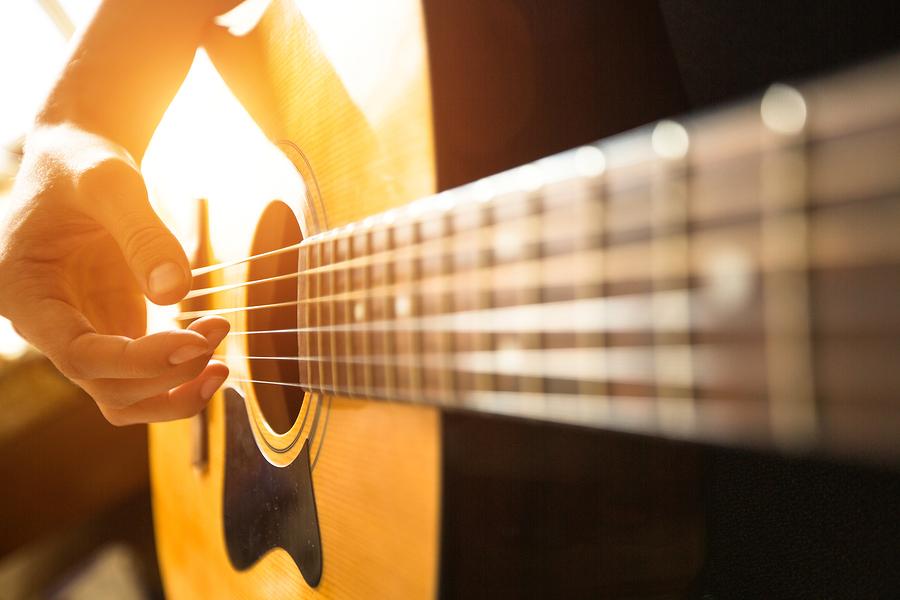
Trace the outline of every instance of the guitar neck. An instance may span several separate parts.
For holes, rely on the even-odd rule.
[[[900,262],[900,61],[895,60],[799,88],[773,86],[760,99],[680,122],[667,121],[539,161],[304,240],[299,249],[299,357],[301,386],[310,391],[400,401],[709,442],[871,455],[894,460],[900,455],[898,393]]]

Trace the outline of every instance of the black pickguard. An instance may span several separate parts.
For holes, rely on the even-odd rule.
[[[254,564],[267,552],[275,548],[282,548],[292,557],[306,582],[313,587],[319,583],[322,572],[322,549],[310,468],[308,445],[305,443],[296,459],[287,467],[276,467],[265,459],[256,445],[244,405],[244,398],[237,390],[230,388],[225,391],[225,473],[223,497],[223,524],[229,559],[236,570],[245,570]]]

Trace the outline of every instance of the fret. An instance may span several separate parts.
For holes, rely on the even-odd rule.
[[[371,319],[385,322],[388,326],[382,331],[378,337],[373,339],[373,348],[378,348],[379,352],[387,356],[393,355],[394,349],[394,330],[392,322],[394,318],[393,299],[390,295],[384,295],[379,298],[372,298],[369,303],[372,310]],[[384,389],[390,398],[397,388],[396,381],[396,368],[393,364],[383,363],[380,368],[374,370],[374,376],[373,380],[376,387]],[[373,252],[390,252],[393,247],[392,227],[375,226],[370,233],[370,240]],[[393,286],[393,265],[390,261],[371,266],[371,282],[373,286]]]
[[[774,441],[781,446],[790,448],[809,444],[817,432],[817,412],[812,384],[812,366],[808,288],[809,250],[806,179],[807,166],[803,137],[806,119],[806,104],[799,92],[785,86],[772,86],[764,97],[761,106],[761,118],[769,130],[768,147],[762,157],[761,188],[762,216],[761,231],[764,260],[779,263],[781,268],[768,271],[763,280],[763,305],[766,328],[765,348],[767,364],[770,424]]]
[[[333,345],[334,333],[327,328],[333,326],[333,317],[332,312],[333,302],[329,301],[317,303],[319,326],[326,329],[317,335],[319,356],[333,358],[335,354]],[[320,384],[324,390],[334,390],[336,386],[334,378],[334,361],[330,359],[327,363],[321,364],[320,377]],[[331,240],[328,236],[317,242],[319,265],[333,265]],[[317,276],[319,291],[324,297],[329,298],[333,293],[332,283],[333,279],[333,270],[329,271],[320,271]]]
[[[696,408],[694,404],[694,370],[693,347],[689,294],[669,294],[670,289],[689,290],[690,254],[687,225],[690,213],[688,177],[690,160],[690,142],[687,130],[681,124],[663,120],[653,131],[652,145],[660,157],[651,187],[653,235],[650,251],[650,260],[653,273],[652,312],[653,328],[654,364],[657,382],[657,417],[660,429],[672,435],[684,436],[692,433],[696,425]],[[679,344],[680,351],[666,355],[660,354],[661,349],[668,349],[672,343]],[[676,388],[666,382],[673,380],[673,375],[684,377]],[[672,330],[681,332],[673,337]]]
[[[527,191],[523,205],[528,212],[543,217],[544,208],[541,190],[538,188]],[[546,391],[546,378],[520,378],[516,379],[517,391],[528,393],[542,393]],[[522,287],[518,300],[520,305],[538,304],[543,302],[543,286],[536,287]],[[527,348],[536,346],[544,347],[544,329],[533,332],[520,333],[517,342],[519,348]],[[542,242],[528,246],[523,254],[523,260],[535,261],[542,266],[544,256],[545,246]],[[542,239],[545,226],[543,218],[539,218],[536,222],[533,230],[525,233],[529,239],[533,236]],[[544,281],[542,273],[537,281]]]
[[[359,286],[361,291],[365,294],[362,298],[355,300],[353,304],[353,318],[354,324],[359,325],[367,322],[371,314],[369,291],[372,287],[371,268],[370,264],[354,268],[352,277],[354,281],[354,287]],[[351,240],[352,255],[368,256],[372,250],[370,231],[367,229],[361,233],[355,234]],[[364,358],[372,355],[373,344],[371,335],[361,330],[354,335],[353,347],[362,350]],[[371,397],[375,386],[374,373],[370,362],[366,361],[360,368],[362,375],[361,379],[366,396]]]
[[[331,335],[331,344],[334,358],[333,363],[333,376],[336,388],[349,390],[353,389],[350,373],[349,363],[343,359],[347,356],[351,356],[347,342],[347,336],[334,330]],[[347,291],[347,282],[349,275],[346,269],[332,271],[332,280],[331,284],[333,292],[331,299],[331,312],[334,324],[339,325],[347,324],[346,302],[338,299],[343,294]],[[347,238],[343,235],[336,235],[331,241],[333,262],[339,264],[346,260],[346,252]]]
[[[351,359],[355,354],[354,333],[348,329],[341,338],[341,342],[345,350],[342,366],[346,383],[348,390],[358,390],[362,385],[362,378],[358,378],[356,369]],[[353,308],[353,300],[347,295],[354,290],[353,269],[344,269],[340,285],[345,297],[338,301],[341,307],[341,324],[352,325],[354,321]],[[345,262],[353,258],[353,239],[352,229],[340,237],[337,255],[339,261]]]
[[[443,210],[432,219],[422,222],[419,229],[421,238],[426,241],[435,240],[439,246],[439,251],[434,255],[423,257],[420,261],[423,278],[434,272],[443,284],[435,289],[435,302],[423,303],[424,314],[429,315],[453,316],[455,303],[453,295],[456,282],[456,274],[453,255],[453,218],[447,211]],[[426,349],[426,355],[433,354],[439,358],[438,363],[431,363],[430,378],[426,372],[426,393],[436,402],[451,406],[456,404],[457,393],[455,376],[453,328],[445,327],[422,335],[423,345]]]
[[[591,274],[587,281],[574,277],[572,282],[574,299],[581,302],[601,300],[606,301],[605,268],[605,250],[608,239],[605,233],[607,225],[605,179],[601,177],[605,167],[605,156],[598,148],[592,146],[579,149],[579,177],[567,185],[575,185],[575,204],[573,208],[576,222],[590,224],[598,233],[582,226],[577,229],[574,271]],[[574,347],[584,351],[596,347],[603,348],[608,347],[606,330],[611,322],[622,322],[605,310],[596,311],[596,326],[592,327],[577,310],[565,311],[571,318],[575,327]],[[585,418],[596,418],[598,414],[608,415],[610,406],[608,400],[609,389],[606,381],[592,382],[586,379],[579,379],[578,390],[577,413]],[[588,354],[584,352],[579,355],[579,365],[582,370],[597,369],[604,371],[608,369],[604,356],[597,357],[598,363],[590,363]],[[591,248],[601,249],[597,260],[591,261],[585,256]],[[621,298],[612,300],[621,302]]]
[[[417,256],[420,277],[418,281],[420,318],[424,321],[441,314],[444,305],[442,297],[452,286],[450,279],[443,271],[442,259],[437,252],[420,252]],[[426,400],[430,403],[440,403],[444,401],[442,385],[443,381],[440,369],[423,365],[422,377],[423,389]],[[431,218],[419,222],[418,231],[421,242],[418,248],[424,248],[435,240],[439,240],[444,232],[442,220]],[[441,333],[423,327],[420,333],[420,337],[423,357],[438,355],[443,351]]]
[[[476,231],[481,220],[480,213],[483,206],[479,204],[465,203],[450,215],[452,222],[452,230],[458,234],[450,237],[452,242],[450,253],[452,262],[451,291],[453,298],[454,319],[459,315],[477,309],[480,298],[483,294],[490,293],[490,282],[485,282],[487,286],[476,286],[472,280],[472,273],[480,261],[480,250],[458,243],[462,234]],[[461,326],[453,326],[453,345],[455,352],[460,353],[482,350],[491,350],[491,347],[481,347],[485,334],[465,331]],[[467,391],[474,389],[485,379],[486,375],[473,373],[465,370],[457,370],[455,374],[456,384],[463,402]]]
[[[395,283],[393,287],[396,291],[394,295],[394,315],[397,320],[416,319],[420,314],[419,281],[419,264],[414,253],[409,253],[406,258],[397,261],[394,273]],[[408,364],[398,368],[398,387],[406,389],[409,398],[421,398],[423,391],[421,366],[419,358],[422,346],[419,331],[413,327],[396,336],[396,350],[398,354],[407,353],[411,356]],[[417,222],[410,220],[394,225],[394,247],[415,247],[419,242],[419,226]]]
[[[313,389],[314,381],[313,371],[316,367],[312,361],[305,359],[318,353],[312,342],[312,333],[302,334],[298,332],[298,352],[300,362],[305,364],[305,369],[301,368],[301,372],[305,371],[305,383],[309,391]],[[316,297],[315,291],[311,286],[314,276],[299,276],[298,281],[298,295],[301,300],[308,300]],[[302,274],[311,268],[314,263],[312,259],[314,245],[307,245],[300,249],[299,256],[298,272]],[[313,327],[314,303],[306,303],[301,305],[299,313],[304,317],[299,327]]]
[[[453,407],[458,404],[459,391],[456,384],[456,372],[455,339],[451,328],[438,333],[438,348],[443,358],[438,371],[439,384],[438,384],[441,401]],[[439,297],[438,310],[440,315],[450,315],[455,312],[455,303],[452,285],[452,281],[455,275],[452,259],[452,239],[453,229],[452,218],[448,212],[441,215],[439,223],[440,239],[442,243],[442,250],[439,260],[440,273],[446,280],[451,282],[449,288],[443,290]]]
[[[341,365],[340,356],[341,352],[338,343],[338,337],[336,331],[331,331],[329,337],[329,354],[332,358],[331,365],[331,383],[334,389],[341,390],[340,365]],[[332,270],[329,274],[329,284],[331,295],[331,299],[329,302],[329,311],[330,323],[337,324],[341,323],[337,310],[342,305],[334,300],[334,295],[343,291],[337,287],[338,280],[338,272],[343,276],[344,270]],[[324,243],[328,246],[330,263],[339,263],[339,259],[337,256],[337,240],[333,237]]]
[[[322,350],[321,335],[314,329],[322,326],[321,313],[321,302],[317,302],[311,308],[309,316],[309,327],[313,329],[309,332],[311,352],[308,356],[322,356]],[[313,363],[309,383],[313,390],[320,390],[324,382],[324,365],[320,363]],[[307,276],[307,284],[309,288],[310,295],[314,297],[321,297],[321,272],[315,271]],[[310,248],[310,262],[314,268],[321,265],[321,247],[319,243],[313,243]]]

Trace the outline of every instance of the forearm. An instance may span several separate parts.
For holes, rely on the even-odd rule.
[[[38,116],[38,124],[72,123],[117,142],[126,148],[139,163],[152,134],[190,67],[195,51],[210,20],[236,2],[217,0],[104,0],[91,23],[78,40],[69,61]]]

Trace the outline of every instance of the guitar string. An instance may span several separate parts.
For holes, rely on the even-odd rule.
[[[409,246],[380,253],[384,258],[399,257],[392,262],[374,263],[375,254],[370,257],[360,257],[266,278],[196,290],[185,297],[190,299],[239,288],[281,281],[330,272],[346,273],[355,268],[396,264],[401,260],[426,260],[456,255],[445,252],[429,254],[417,253],[418,247]],[[476,285],[494,287],[493,283],[489,284],[481,280],[487,275],[492,277],[505,269],[513,271],[541,266],[546,268],[549,261],[562,260],[575,254],[575,250],[552,255],[542,259],[527,261],[511,261],[484,268],[471,268],[448,273],[437,273],[414,280],[420,283],[454,283],[457,278],[464,276],[474,276]],[[586,250],[590,254],[596,254],[598,259],[612,259],[615,252],[625,252],[641,244],[649,247],[654,243],[664,243],[681,239],[685,234],[676,234],[663,237],[649,236],[647,240],[629,240]],[[308,298],[295,302],[301,304],[346,300],[363,297],[372,298],[372,292],[381,291],[388,294],[401,288],[408,289],[409,283],[397,284],[384,284],[361,290],[354,290]],[[187,311],[178,315],[178,319],[196,318],[208,314],[224,314],[270,307],[270,305],[258,305],[200,311]],[[753,229],[753,225],[749,223],[737,232],[733,227],[731,231],[736,234]],[[777,218],[789,220],[794,212],[787,211]],[[699,234],[703,239],[708,235],[714,238],[719,230],[713,230],[706,234]],[[623,235],[623,230],[614,231],[609,235]],[[582,279],[579,283],[591,284],[590,280]],[[634,228],[628,231],[644,231],[645,228]],[[698,269],[691,267],[691,274],[697,274]],[[289,305],[286,303],[276,303],[276,307]],[[520,246],[515,252],[521,254],[523,250]],[[821,217],[815,216],[811,219],[815,222]],[[448,236],[446,243],[452,243]],[[756,263],[764,262],[757,258]]]
[[[474,237],[487,232],[476,230],[458,232],[435,239],[431,239],[397,248],[382,250],[367,256],[361,256],[312,267],[292,273],[232,284],[194,289],[184,299],[186,300],[249,286],[280,281],[296,277],[345,268],[390,264],[406,257],[401,254],[414,252],[419,249],[439,244],[444,239],[458,243],[464,238],[470,236]],[[227,268],[272,257],[292,251],[310,248],[316,245],[345,240],[354,234],[343,233],[339,230],[331,230],[322,234],[322,240],[316,237],[271,251],[224,263],[193,269],[191,274],[196,277]],[[511,227],[521,223],[527,225],[528,220],[545,217],[555,212],[564,212],[566,207],[562,206],[535,216],[531,215],[508,221],[501,227],[492,227],[491,230]],[[353,229],[364,235],[371,233],[386,233],[387,229],[368,228],[358,224],[352,224]],[[502,196],[496,196],[489,199],[480,210],[493,210],[497,208],[496,200],[502,200]],[[577,194],[565,194],[554,195],[554,203],[577,199]],[[474,201],[464,202],[453,207],[478,206]],[[407,226],[418,225],[427,222],[423,220],[402,224]],[[421,253],[416,257],[433,258],[438,255],[426,255]]]
[[[196,277],[243,264],[272,257],[308,246],[334,240],[345,235],[341,230],[334,229],[291,245],[258,254],[216,264],[192,269],[192,275]],[[700,172],[710,174],[708,167],[732,163],[737,160],[756,157],[765,154],[765,148],[753,148],[733,155],[705,159],[705,168]],[[833,138],[824,137],[807,139],[806,147],[808,153]],[[346,226],[342,229],[357,228],[361,233],[371,229],[365,225],[367,221],[377,223],[377,216]],[[573,168],[571,175],[557,182],[571,181],[579,179],[600,180],[601,177],[583,177]],[[635,178],[634,186],[651,184],[651,177],[650,173],[643,173]],[[465,198],[449,208],[452,210],[462,206],[479,204],[475,199]],[[644,159],[640,160],[639,164],[650,169],[654,161],[659,159],[654,155],[649,155]],[[485,205],[490,206],[505,198],[507,195],[496,195],[488,199]],[[486,178],[488,182],[493,178],[508,176],[509,171]],[[624,190],[617,185],[616,192],[606,200],[613,199]],[[433,195],[417,202],[426,202],[437,199]],[[443,211],[436,203],[434,210],[437,216]],[[615,172],[611,170],[606,172],[602,177],[608,177]],[[387,212],[405,211],[403,207]],[[558,202],[567,198],[560,193]],[[636,165],[629,165],[629,169],[633,169]]]
[[[398,386],[393,390],[385,386],[370,385],[366,387],[334,385],[320,382],[311,383],[297,383],[286,381],[275,381],[268,379],[257,379],[250,377],[229,377],[228,381],[235,383],[246,383],[298,389],[310,392],[319,392],[329,394],[337,394],[395,401],[409,401],[420,403],[423,397],[428,401],[436,397],[450,401],[456,392],[448,389],[437,387],[424,388],[421,394],[415,390]],[[683,396],[665,395],[652,396],[619,394],[614,396],[585,393],[566,394],[557,392],[553,394],[542,394],[542,396],[551,396],[575,401],[584,400],[598,400],[606,402],[612,400],[645,402],[649,400],[654,402],[683,401]],[[487,392],[491,394],[511,394],[515,396],[525,396],[530,394],[497,389],[487,390],[466,389],[461,391],[465,393],[478,394]]]

